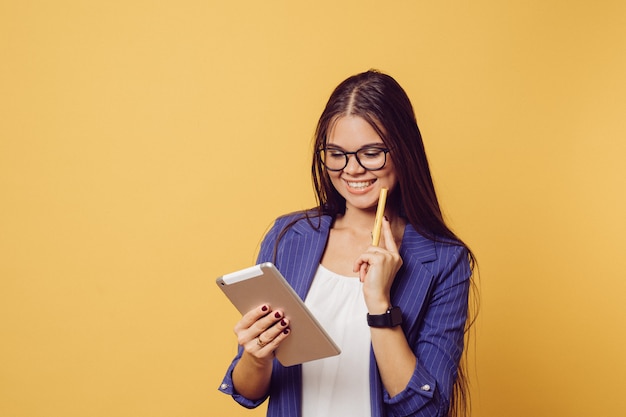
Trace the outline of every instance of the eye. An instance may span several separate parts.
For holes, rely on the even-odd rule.
[[[361,158],[365,158],[374,159],[379,157],[385,152],[381,149],[377,148],[366,148],[359,151],[359,155]]]
[[[345,155],[342,151],[335,149],[327,149],[325,152],[327,157],[332,158],[343,158],[346,156]]]

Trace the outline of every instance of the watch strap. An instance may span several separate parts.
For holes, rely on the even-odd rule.
[[[384,314],[377,315],[373,315],[367,314],[367,322],[370,327],[387,328],[398,326],[402,323],[402,314],[400,309],[398,306],[389,308]]]

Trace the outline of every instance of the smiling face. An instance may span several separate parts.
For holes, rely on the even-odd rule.
[[[393,189],[397,183],[397,178],[391,155],[387,154],[386,164],[381,170],[369,171],[359,164],[355,155],[349,155],[348,163],[342,171],[327,171],[333,186],[346,201],[346,209],[353,208],[370,211],[375,210],[381,188]],[[345,116],[337,119],[329,133],[326,145],[327,149],[335,149],[347,152],[355,152],[366,147],[386,148],[382,139],[370,124],[362,118],[357,116]]]

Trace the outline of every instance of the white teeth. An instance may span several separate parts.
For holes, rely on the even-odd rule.
[[[348,186],[352,188],[365,188],[373,183],[373,181],[362,181],[360,182],[347,182]]]

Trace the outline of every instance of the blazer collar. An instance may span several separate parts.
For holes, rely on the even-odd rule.
[[[290,280],[294,290],[301,298],[305,299],[326,246],[332,221],[332,217],[326,216],[314,217],[297,221],[292,228],[292,232],[302,237],[298,244],[294,259],[298,259],[298,262],[290,262],[280,268],[286,268],[283,272],[292,276],[298,276],[302,278]],[[405,267],[419,263],[424,264],[434,261],[437,257],[434,242],[424,237],[415,230],[411,225],[407,225],[404,233],[400,251]],[[423,271],[429,270],[427,266]]]
[[[319,217],[315,216],[311,216],[309,219],[305,218],[295,223],[293,227],[293,231],[300,235],[313,234],[319,234],[320,237],[327,237],[329,231],[332,224],[332,219],[329,215],[324,215]]]

